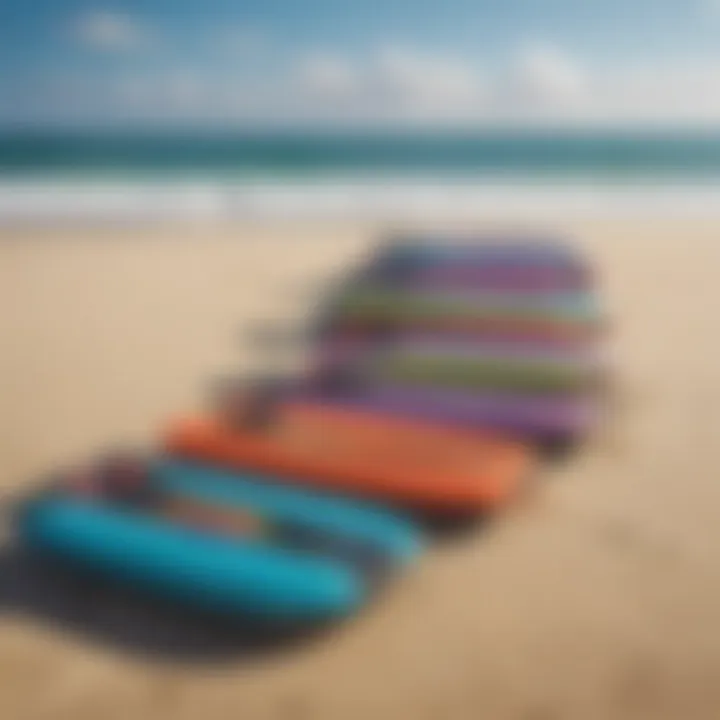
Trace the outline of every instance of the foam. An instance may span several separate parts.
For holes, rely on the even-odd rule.
[[[433,183],[401,178],[372,181],[343,179],[316,181],[257,182],[156,180],[145,181],[39,179],[35,180],[0,180],[0,222],[120,221],[125,220],[228,220],[252,218],[287,218],[320,217],[371,219],[479,219],[496,217],[591,216],[647,214],[658,215],[720,215],[720,184],[675,185],[665,184],[553,184],[533,182],[495,182],[490,179]]]

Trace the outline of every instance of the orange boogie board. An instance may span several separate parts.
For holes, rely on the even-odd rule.
[[[174,455],[238,469],[262,471],[276,476],[279,481],[306,484],[337,492],[361,495],[438,513],[465,513],[494,508],[510,500],[519,490],[533,463],[532,451],[522,444],[473,432],[402,420],[308,402],[284,402],[275,408],[271,423],[261,428],[236,427],[225,421],[208,416],[181,420],[170,428],[165,441],[167,450]]]

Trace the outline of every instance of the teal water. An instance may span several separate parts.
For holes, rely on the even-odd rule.
[[[588,178],[631,180],[720,179],[720,134],[558,133],[513,134],[498,132],[456,133],[445,132],[329,133],[166,132],[137,130],[130,132],[0,132],[0,177],[11,178],[30,176],[142,175],[219,177],[320,178],[347,175],[425,176],[435,179],[443,177],[531,177],[557,179]]]

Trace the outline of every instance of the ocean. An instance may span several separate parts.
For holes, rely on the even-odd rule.
[[[718,212],[720,208],[720,133],[575,132],[429,131],[320,132],[159,130],[95,131],[0,131],[0,219],[150,216],[228,217],[255,214],[418,214],[481,215],[502,209],[514,212],[552,208],[586,212],[646,208]]]

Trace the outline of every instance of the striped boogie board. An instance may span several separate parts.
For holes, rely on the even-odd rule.
[[[505,292],[480,293],[452,291],[427,291],[415,288],[389,288],[382,286],[364,286],[352,289],[334,301],[323,317],[321,337],[328,338],[353,333],[371,335],[381,332],[387,335],[408,332],[475,338],[481,338],[486,335],[511,340],[533,340],[549,342],[587,342],[597,337],[601,321],[600,312],[593,297],[585,293],[537,294],[524,296]]]
[[[378,383],[417,386],[464,388],[479,392],[486,390],[535,393],[579,392],[588,390],[597,385],[602,374],[602,363],[598,353],[587,347],[558,347],[545,343],[519,342],[447,341],[410,335],[381,343],[328,341],[323,352],[318,353],[314,376],[320,380],[338,370],[347,371],[364,386]]]
[[[414,419],[472,430],[493,430],[545,442],[574,442],[583,437],[598,421],[600,406],[598,399],[592,396],[551,394],[533,395],[493,391],[470,392],[453,389],[433,387],[414,387],[386,384],[374,384],[355,391],[345,389],[329,391],[310,386],[304,391],[314,402],[325,403],[330,407],[339,407],[394,417]]]
[[[388,244],[380,250],[360,275],[365,281],[380,280],[390,283],[441,288],[468,286],[517,291],[565,291],[586,289],[594,283],[589,267],[571,246],[541,239],[485,238],[462,242],[432,238],[407,239]]]

